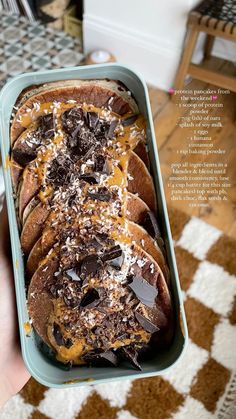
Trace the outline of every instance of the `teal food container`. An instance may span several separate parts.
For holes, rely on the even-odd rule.
[[[174,252],[162,182],[157,148],[147,88],[143,79],[133,71],[126,67],[116,64],[84,66],[24,74],[16,77],[6,84],[2,90],[0,96],[1,149],[4,174],[11,241],[13,263],[20,336],[23,359],[29,371],[35,379],[46,386],[59,388],[85,385],[89,382],[96,384],[118,379],[130,379],[160,375],[175,364],[182,354],[187,342],[187,328]],[[109,367],[105,368],[91,367],[74,367],[70,370],[63,369],[45,357],[38,347],[38,342],[29,322],[24,277],[24,268],[15,211],[9,164],[9,154],[10,148],[9,127],[12,110],[18,96],[27,86],[60,80],[73,79],[101,79],[103,78],[115,79],[122,81],[134,95],[140,110],[146,116],[147,124],[147,141],[151,165],[151,169],[156,189],[158,209],[158,220],[166,247],[168,264],[170,268],[171,280],[171,288],[175,317],[175,330],[173,342],[169,349],[158,353],[154,358],[142,362],[142,372],[127,367]]]

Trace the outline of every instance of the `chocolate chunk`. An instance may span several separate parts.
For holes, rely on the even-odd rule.
[[[12,156],[15,162],[17,162],[20,166],[24,167],[29,163],[36,158],[37,154],[37,151],[32,149],[22,151],[18,149],[13,149],[12,154]]]
[[[127,284],[133,291],[138,299],[144,304],[149,307],[153,307],[155,303],[155,298],[157,297],[158,293],[157,289],[146,281],[143,277],[139,276],[134,276],[131,283]]]
[[[64,112],[61,117],[62,122],[62,126],[65,131],[69,134],[72,134],[76,129],[79,124],[80,128],[83,124],[84,126],[84,113],[82,108],[73,108]]]
[[[144,328],[143,329],[150,333],[154,333],[161,329],[159,329],[159,327],[154,324],[148,319],[141,314],[139,312],[135,311],[135,316],[140,325]]]
[[[93,288],[90,288],[82,298],[80,303],[80,307],[84,307],[89,308],[94,307],[99,304],[100,298],[99,294],[97,290]]]
[[[89,192],[88,191],[87,196],[92,199],[106,202],[110,201],[110,200],[112,196],[111,194],[106,187],[103,187],[99,189],[98,192]]]
[[[89,364],[91,365],[98,366],[105,366],[110,365],[117,366],[119,361],[119,360],[115,353],[114,352],[109,350],[109,351],[102,352],[98,353],[93,351],[88,353],[83,356],[83,360]]]
[[[154,213],[152,211],[148,211],[143,222],[143,226],[146,230],[151,236],[152,237],[156,239],[161,236],[160,230]]]
[[[102,260],[108,262],[114,269],[119,270],[120,270],[124,260],[124,253],[120,247],[121,246],[117,245],[105,251],[102,257]]]
[[[98,123],[99,119],[99,117],[97,113],[95,112],[87,112],[88,124],[89,128],[93,130],[95,130],[96,127]]]
[[[101,233],[97,232],[96,235],[100,241],[105,242],[109,239],[109,235],[106,233]]]
[[[98,172],[102,172],[103,170],[103,169],[106,159],[103,155],[97,155],[95,161],[95,171]]]
[[[133,115],[131,116],[121,120],[121,124],[124,126],[128,126],[132,124],[137,120],[138,116],[139,115]]]
[[[97,249],[95,250],[100,250],[102,247],[102,245],[96,237],[92,238],[92,239],[88,241],[88,247],[91,247]]]
[[[68,204],[70,208],[75,202],[77,194],[75,193],[74,193],[71,195],[70,196],[68,200]]]
[[[68,184],[70,180],[70,178],[72,167],[72,162],[68,159],[67,159],[63,156],[57,156],[52,162],[48,172],[47,173],[47,178],[53,185],[58,186]]]
[[[81,281],[80,277],[79,277],[74,269],[70,269],[65,272],[69,277],[71,279],[74,281]]]
[[[90,150],[93,144],[94,139],[90,137],[89,134],[90,133],[84,133],[83,137],[81,136],[77,136],[79,137],[69,139],[69,144],[71,148],[71,154],[80,157],[87,157],[87,154]]]
[[[107,233],[101,233],[97,232],[96,235],[97,240],[103,245],[104,248],[104,244],[108,245],[112,245],[111,246],[114,244],[114,240],[113,239],[109,237]]]
[[[63,295],[63,299],[66,305],[71,308],[75,308],[79,306],[79,299],[77,297],[73,297],[69,295],[67,296],[68,295]]]
[[[110,170],[107,159],[102,155],[97,155],[95,161],[95,172],[100,172],[108,175],[110,174]]]
[[[110,139],[114,137],[114,132],[118,123],[118,121],[116,120],[112,120],[107,134],[107,138],[109,138]]]
[[[59,346],[65,346],[66,348],[70,348],[73,344],[70,338],[64,338],[61,332],[60,326],[54,322],[53,324],[53,328],[52,332],[56,342]]]
[[[131,346],[124,346],[119,349],[119,354],[121,357],[123,359],[127,361],[133,365],[136,369],[141,371],[142,369],[140,365],[137,360],[138,354],[136,350]]]
[[[96,275],[101,267],[102,267],[102,263],[99,257],[100,256],[94,255],[93,254],[87,256],[83,259],[81,264],[80,271],[82,276],[92,275]]]
[[[99,182],[99,175],[95,173],[86,173],[81,175],[80,174],[80,179],[82,179],[86,181],[87,183],[92,184],[98,184]]]
[[[41,133],[44,138],[52,138],[54,135],[54,124],[53,113],[52,113],[45,115],[40,118],[40,121]]]

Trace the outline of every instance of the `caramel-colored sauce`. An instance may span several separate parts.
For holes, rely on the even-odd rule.
[[[24,328],[24,332],[27,337],[30,333],[31,331],[31,326],[29,322],[25,322],[23,326]]]
[[[116,161],[116,165],[113,165],[111,174],[104,180],[103,185],[109,188],[118,187],[121,191],[121,195],[122,203],[121,214],[114,216],[109,215],[109,202],[98,202],[100,214],[89,217],[93,225],[100,221],[100,215],[102,213],[108,218],[112,219],[112,228],[109,236],[122,245],[131,245],[131,239],[127,233],[126,228],[126,219],[125,215],[127,203],[127,175],[129,159],[129,150],[134,150],[140,140],[144,140],[145,136],[145,120],[143,116],[139,115],[134,124],[117,129],[115,140],[119,147],[107,146],[107,154]],[[87,343],[85,337],[81,336],[75,338],[71,331],[66,329],[63,325],[63,318],[66,307],[62,299],[58,298],[53,300],[53,310],[48,322],[47,332],[48,338],[52,346],[56,351],[58,360],[65,363],[69,360],[78,365],[85,364],[81,357],[94,348]],[[105,115],[106,111],[91,105],[70,103],[56,103],[51,102],[37,105],[30,111],[21,116],[20,120],[23,127],[29,130],[31,125],[35,126],[38,117],[49,113],[54,112],[56,119],[56,123],[57,133],[52,140],[52,147],[46,149],[39,150],[36,160],[35,171],[38,178],[39,184],[44,184],[46,176],[47,164],[53,158],[54,152],[60,148],[63,143],[64,137],[59,119],[60,115],[65,111],[79,105],[83,110],[96,112],[101,116]],[[56,220],[58,213],[52,210],[45,224],[46,228],[42,237],[42,243],[47,243],[56,239],[56,231],[51,229],[52,223]],[[65,339],[70,338],[73,344],[68,348],[62,345],[58,345],[53,334],[53,326],[54,322],[60,325],[62,334]],[[45,204],[53,195],[54,191],[52,186],[48,185],[40,190],[38,195],[40,200]],[[135,338],[129,338],[116,340],[110,344],[110,349],[117,349],[122,346],[131,344]],[[73,227],[80,229],[83,225],[83,211],[77,215],[73,223]],[[136,332],[142,342],[147,343],[150,338],[150,334],[143,330]],[[129,114],[123,116],[110,112],[111,117],[120,120],[125,119]],[[89,208],[91,203],[88,199],[85,208]],[[63,229],[70,225],[64,221]],[[40,263],[43,265],[49,256],[48,256]],[[56,255],[56,249],[52,252]],[[87,192],[86,187],[83,193]],[[59,223],[60,228],[63,226]],[[112,308],[111,311],[117,310]],[[26,176],[25,171],[23,176]]]

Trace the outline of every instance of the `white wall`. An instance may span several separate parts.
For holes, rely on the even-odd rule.
[[[123,0],[115,1],[107,0],[84,0],[84,44],[85,52],[100,48],[107,49],[115,55],[118,61],[131,66],[138,71],[141,72],[149,83],[164,89],[168,90],[172,85],[181,53],[185,34],[186,20],[189,11],[197,0]]]

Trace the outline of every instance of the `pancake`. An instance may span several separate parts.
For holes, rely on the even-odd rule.
[[[57,361],[65,364],[78,365],[82,364],[100,366],[104,363],[116,366],[124,359],[140,370],[139,360],[147,349],[156,351],[170,344],[174,329],[171,298],[169,288],[169,275],[164,246],[160,250],[161,229],[156,220],[157,206],[155,190],[150,168],[146,144],[146,123],[131,93],[122,83],[110,80],[70,80],[31,86],[22,92],[16,103],[18,109],[11,126],[11,165],[17,215],[19,219],[20,241],[26,264],[26,286],[28,290],[28,307],[33,327],[44,343],[55,352]]]
[[[153,180],[147,168],[144,163],[135,153],[131,151],[129,160],[128,165],[128,173],[131,175],[128,182],[128,191],[134,194],[138,194],[138,195],[148,206],[152,211],[156,212],[157,207],[156,204],[155,189],[154,185]]]
[[[38,103],[42,104],[48,102],[54,102],[73,100],[81,104],[85,102],[100,108],[103,107],[107,108],[116,113],[122,115],[129,112],[136,113],[138,110],[137,106],[132,96],[127,93],[127,89],[122,86],[117,82],[113,81],[99,80],[95,81],[83,80],[72,80],[68,81],[64,81],[51,83],[34,88],[23,94],[17,105],[19,109],[16,113],[11,126],[11,143],[12,145],[28,125],[28,121],[22,126],[21,118],[24,115]],[[43,115],[43,109],[42,112],[38,112],[37,115]]]
[[[56,283],[55,273],[57,273],[59,262],[56,252],[52,252],[44,261],[36,271],[30,283],[28,294],[28,308],[35,330],[44,342],[55,349],[60,360],[65,355],[76,364],[83,363],[81,359],[82,352],[80,344],[77,343],[83,339],[77,339],[66,332],[63,339],[63,332],[61,341],[65,344],[59,344],[52,340],[52,336],[49,330],[55,322],[55,318],[54,308],[60,298],[55,298],[51,292]],[[145,260],[145,264],[141,267],[136,263],[132,265],[132,271],[136,278],[141,277],[148,283],[158,290],[155,300],[155,308],[147,308],[146,311],[149,315],[151,324],[157,329],[152,338],[155,345],[155,350],[163,346],[163,340],[165,345],[169,344],[173,335],[173,315],[170,294],[161,270],[155,260],[138,246],[135,245],[132,252],[132,257],[137,258],[140,260]],[[106,349],[116,349],[122,346],[122,339],[121,341],[111,343]],[[64,302],[63,307],[69,318],[71,315],[71,310]],[[69,348],[65,346],[69,335],[72,343]],[[58,324],[62,328],[58,317],[55,317]],[[136,297],[134,292],[133,298]]]

